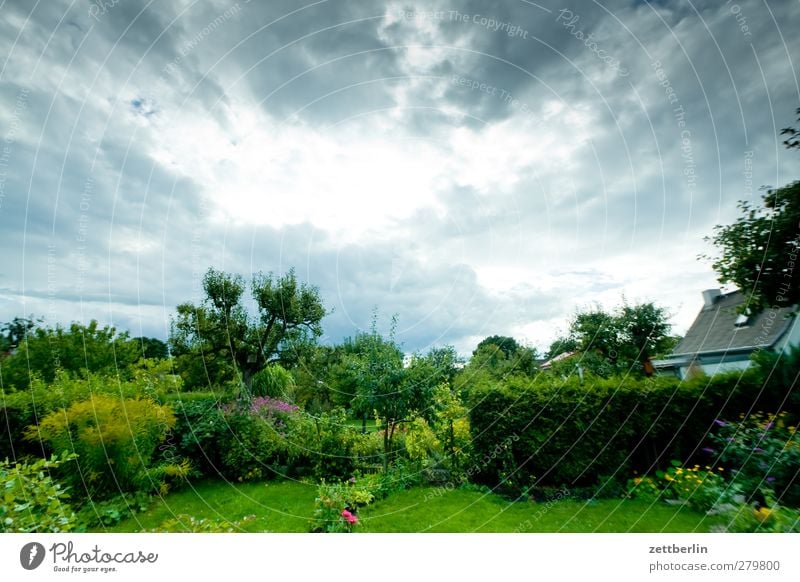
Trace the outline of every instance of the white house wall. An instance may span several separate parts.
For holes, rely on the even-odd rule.
[[[791,346],[800,346],[800,318],[794,317],[792,321],[790,329],[783,336],[776,346],[776,351],[786,351]]]

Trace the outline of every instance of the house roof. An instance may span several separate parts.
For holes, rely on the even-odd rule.
[[[713,299],[712,303],[703,307],[684,337],[673,350],[672,356],[686,356],[700,353],[742,351],[773,347],[790,326],[793,312],[792,307],[780,308],[769,308],[755,315],[750,316],[744,324],[736,325],[740,315],[737,309],[746,303],[746,295],[737,290],[726,294],[722,294]]]
[[[541,369],[549,369],[552,365],[554,363],[561,361],[570,357],[576,354],[576,352],[572,351],[570,352],[565,352],[558,355],[540,364],[539,367]]]

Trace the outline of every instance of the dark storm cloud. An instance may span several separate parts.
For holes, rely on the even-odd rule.
[[[757,199],[760,184],[782,185],[797,175],[797,156],[778,147],[776,133],[791,121],[799,103],[796,59],[800,46],[788,27],[796,18],[791,3],[738,2],[740,18],[724,2],[584,2],[570,8],[556,1],[487,3],[474,0],[431,6],[408,2],[331,1],[305,6],[292,2],[200,2],[183,5],[127,0],[113,4],[5,2],[0,23],[0,54],[8,55],[0,75],[0,139],[14,126],[0,204],[0,241],[6,254],[0,270],[0,321],[34,310],[62,320],[94,316],[163,337],[176,303],[199,298],[201,274],[211,265],[247,275],[256,270],[283,272],[293,265],[301,278],[319,286],[327,305],[334,308],[324,327],[331,342],[368,325],[372,308],[400,316],[399,336],[409,351],[437,343],[456,343],[467,351],[472,337],[511,332],[531,322],[548,322],[603,293],[616,292],[637,281],[636,270],[608,272],[615,260],[671,261],[653,293],[696,295],[695,257],[713,224],[733,220],[738,198]],[[370,139],[384,131],[439,148],[441,165],[455,159],[477,166],[485,156],[463,153],[473,147],[502,153],[493,163],[510,174],[485,187],[460,179],[461,167],[431,194],[440,209],[421,208],[355,240],[343,241],[311,225],[251,226],[219,216],[227,192],[211,192],[201,176],[187,175],[164,140],[176,126],[190,131],[212,121],[228,132],[226,141],[236,143],[236,112],[255,105],[275,121],[323,132],[339,123]],[[487,265],[541,274],[516,283],[490,288],[485,285]],[[237,153],[219,160],[207,154],[215,173],[236,173]],[[199,143],[213,153],[220,143]]]

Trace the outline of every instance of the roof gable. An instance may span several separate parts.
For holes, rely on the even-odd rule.
[[[789,327],[793,313],[792,307],[765,310],[749,318],[746,325],[736,325],[739,317],[738,308],[746,303],[746,295],[737,290],[717,297],[712,306],[703,307],[684,337],[673,350],[673,355],[689,355],[706,352],[722,352],[760,348],[772,348]]]

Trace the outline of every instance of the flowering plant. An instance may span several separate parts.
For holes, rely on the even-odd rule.
[[[636,477],[628,482],[628,496],[639,498],[673,500],[682,502],[699,511],[710,511],[730,502],[739,492],[737,487],[726,483],[723,477],[725,469],[721,467],[706,466],[702,468],[698,464],[691,467],[685,467],[678,461],[673,460],[670,467],[665,471],[657,471],[654,476]]]
[[[317,498],[315,499],[314,522],[312,526],[312,532],[341,533],[351,532],[359,522],[357,511],[360,506],[364,506],[372,502],[374,497],[364,484],[360,483],[353,478],[348,481],[336,484],[328,484],[323,481],[319,486]]]
[[[715,432],[708,437],[712,446],[703,450],[730,469],[732,480],[740,486],[746,498],[765,504],[767,496],[773,495],[783,503],[794,505],[800,504],[800,492],[791,484],[800,470],[800,436],[797,432],[797,427],[790,424],[786,411],[776,415],[760,412],[746,417],[742,414],[736,423],[719,419],[715,421]]]

